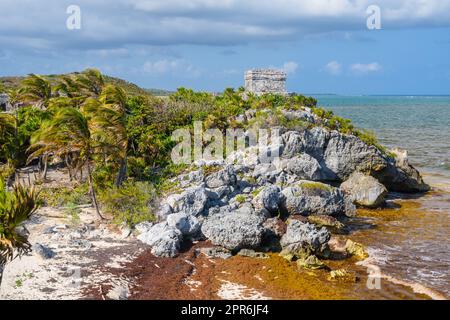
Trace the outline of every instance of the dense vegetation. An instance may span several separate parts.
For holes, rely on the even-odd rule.
[[[127,82],[103,76],[98,70],[88,69],[83,72],[60,76],[39,76],[33,74],[17,83],[10,79],[3,85],[10,97],[10,101],[16,111],[12,113],[0,113],[0,153],[1,179],[10,181],[15,169],[31,163],[38,164],[41,169],[41,179],[45,182],[48,165],[60,165],[66,169],[73,184],[73,189],[43,190],[47,204],[69,207],[86,202],[86,196],[93,203],[99,217],[103,217],[102,212],[112,216],[116,222],[132,225],[151,218],[157,195],[167,189],[167,178],[179,173],[184,167],[171,164],[170,153],[175,143],[171,138],[172,131],[179,128],[192,128],[193,121],[203,121],[205,128],[218,128],[223,131],[230,127],[238,127],[282,125],[289,128],[308,127],[312,124],[297,120],[288,120],[280,110],[298,110],[308,107],[322,120],[321,125],[349,134],[354,134],[370,144],[379,146],[371,133],[356,130],[349,121],[336,116],[329,111],[316,107],[317,100],[299,95],[287,96],[269,94],[259,97],[244,92],[243,88],[226,90],[220,94],[213,94],[180,88],[167,98],[159,98],[136,86]],[[254,110],[256,117],[251,121],[238,121],[238,116],[249,110]]]

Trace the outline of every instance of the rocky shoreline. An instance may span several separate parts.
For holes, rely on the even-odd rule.
[[[344,134],[321,126],[322,119],[313,114],[308,107],[298,111],[289,111],[289,118],[310,122],[311,127],[294,130],[280,127],[281,137],[267,145],[268,150],[277,150],[281,156],[276,162],[264,163],[251,152],[237,152],[228,160],[194,165],[169,181],[158,211],[158,221],[140,223],[132,230],[126,227],[114,231],[110,226],[93,222],[93,208],[87,208],[81,226],[69,227],[62,222],[66,219],[57,209],[57,220],[48,217],[45,212],[29,223],[34,253],[8,265],[1,294],[2,298],[14,297],[24,299],[50,297],[57,299],[337,299],[352,298],[353,284],[367,281],[367,270],[362,267],[355,267],[355,263],[369,257],[364,246],[351,240],[352,222],[360,207],[371,210],[385,206],[386,195],[392,191],[419,193],[429,190],[417,170],[408,163],[406,151],[392,150],[388,154],[353,135]],[[66,290],[67,272],[64,267],[73,264],[84,270],[79,288]],[[27,265],[32,268],[36,278],[32,281],[22,280]],[[418,298],[409,290],[399,292],[397,298]],[[247,123],[256,115],[248,112],[241,120]],[[48,270],[39,270],[44,264]],[[58,224],[66,227],[58,229]]]
[[[296,261],[300,267],[313,269],[327,267],[319,260],[333,255],[328,244],[332,233],[346,233],[345,219],[355,215],[357,206],[375,208],[383,206],[388,191],[413,192],[426,192],[430,187],[424,183],[418,171],[408,163],[406,151],[392,150],[388,154],[354,136],[327,129],[320,125],[322,121],[308,107],[301,110],[285,112],[289,118],[310,122],[310,127],[293,131],[280,126],[281,137],[267,145],[266,149],[281,155],[275,162],[264,163],[261,158],[246,150],[237,152],[221,162],[204,163],[171,180],[172,189],[168,191],[158,212],[159,222],[155,224],[146,222],[135,227],[140,233],[138,239],[150,246],[153,254],[160,257],[176,257],[185,241],[209,240],[214,245],[219,247],[219,256],[225,252],[230,256],[249,249],[265,253],[279,253],[288,260]],[[364,250],[349,244],[345,251],[350,255],[357,254],[364,259],[364,254],[354,252]],[[240,121],[249,122],[256,115],[248,112]]]

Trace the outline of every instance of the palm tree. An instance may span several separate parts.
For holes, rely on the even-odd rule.
[[[49,81],[41,76],[35,74],[31,74],[21,82],[21,87],[19,90],[20,94],[20,98],[23,102],[31,104],[39,108],[44,109],[47,107],[48,103],[52,96],[51,85]]]
[[[34,214],[38,207],[37,202],[38,193],[33,189],[28,189],[20,185],[14,185],[12,192],[7,192],[5,188],[4,182],[0,179],[0,287],[2,281],[3,271],[6,263],[31,251],[31,246],[28,240],[27,235],[20,231],[19,227]]]
[[[18,131],[18,124],[17,119],[14,115],[7,113],[0,113],[0,159],[4,158],[7,162],[11,162],[17,159],[17,149],[18,143],[17,139]]]
[[[96,69],[88,69],[77,75],[76,76],[75,80],[79,90],[83,96],[88,97],[92,97],[96,98],[100,95],[105,84],[104,78],[100,71]]]
[[[87,114],[73,107],[62,107],[56,111],[53,119],[44,122],[40,130],[34,134],[31,140],[32,145],[29,149],[35,151],[30,155],[29,160],[42,155],[51,153],[62,158],[70,154],[77,154],[79,163],[87,168],[88,180],[91,197],[98,217],[103,219],[99,209],[95,190],[92,177],[92,172],[90,160],[96,149],[91,131],[96,127],[94,122],[95,116]]]
[[[103,90],[98,100],[103,104],[103,107],[107,109],[103,111],[106,114],[102,115],[99,121],[103,126],[103,132],[108,132],[111,141],[111,145],[117,146],[117,156],[118,154],[120,163],[118,173],[114,184],[118,187],[126,180],[127,168],[128,140],[126,126],[126,119],[127,97],[126,91],[116,85],[108,85]]]

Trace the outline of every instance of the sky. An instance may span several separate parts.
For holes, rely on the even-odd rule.
[[[450,0],[191,0],[0,0],[0,76],[23,75],[31,73],[44,74],[57,74],[83,70],[89,67],[96,67],[106,74],[122,78],[146,88],[173,89],[185,87],[197,90],[220,91],[227,87],[243,86],[244,71],[253,68],[278,68],[287,72],[287,91],[305,93],[329,93],[349,95],[374,94],[450,94]],[[382,28],[369,29],[367,23],[378,17],[371,4],[380,10],[379,20]]]

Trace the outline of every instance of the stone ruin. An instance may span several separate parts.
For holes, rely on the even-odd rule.
[[[281,94],[285,95],[287,94],[286,87],[286,74],[284,71],[272,69],[254,69],[245,72],[245,90],[252,93],[257,95],[261,95],[267,93]]]
[[[1,93],[0,94],[0,112],[5,111],[10,111],[11,109],[11,107],[9,103],[9,98],[7,94]]]

